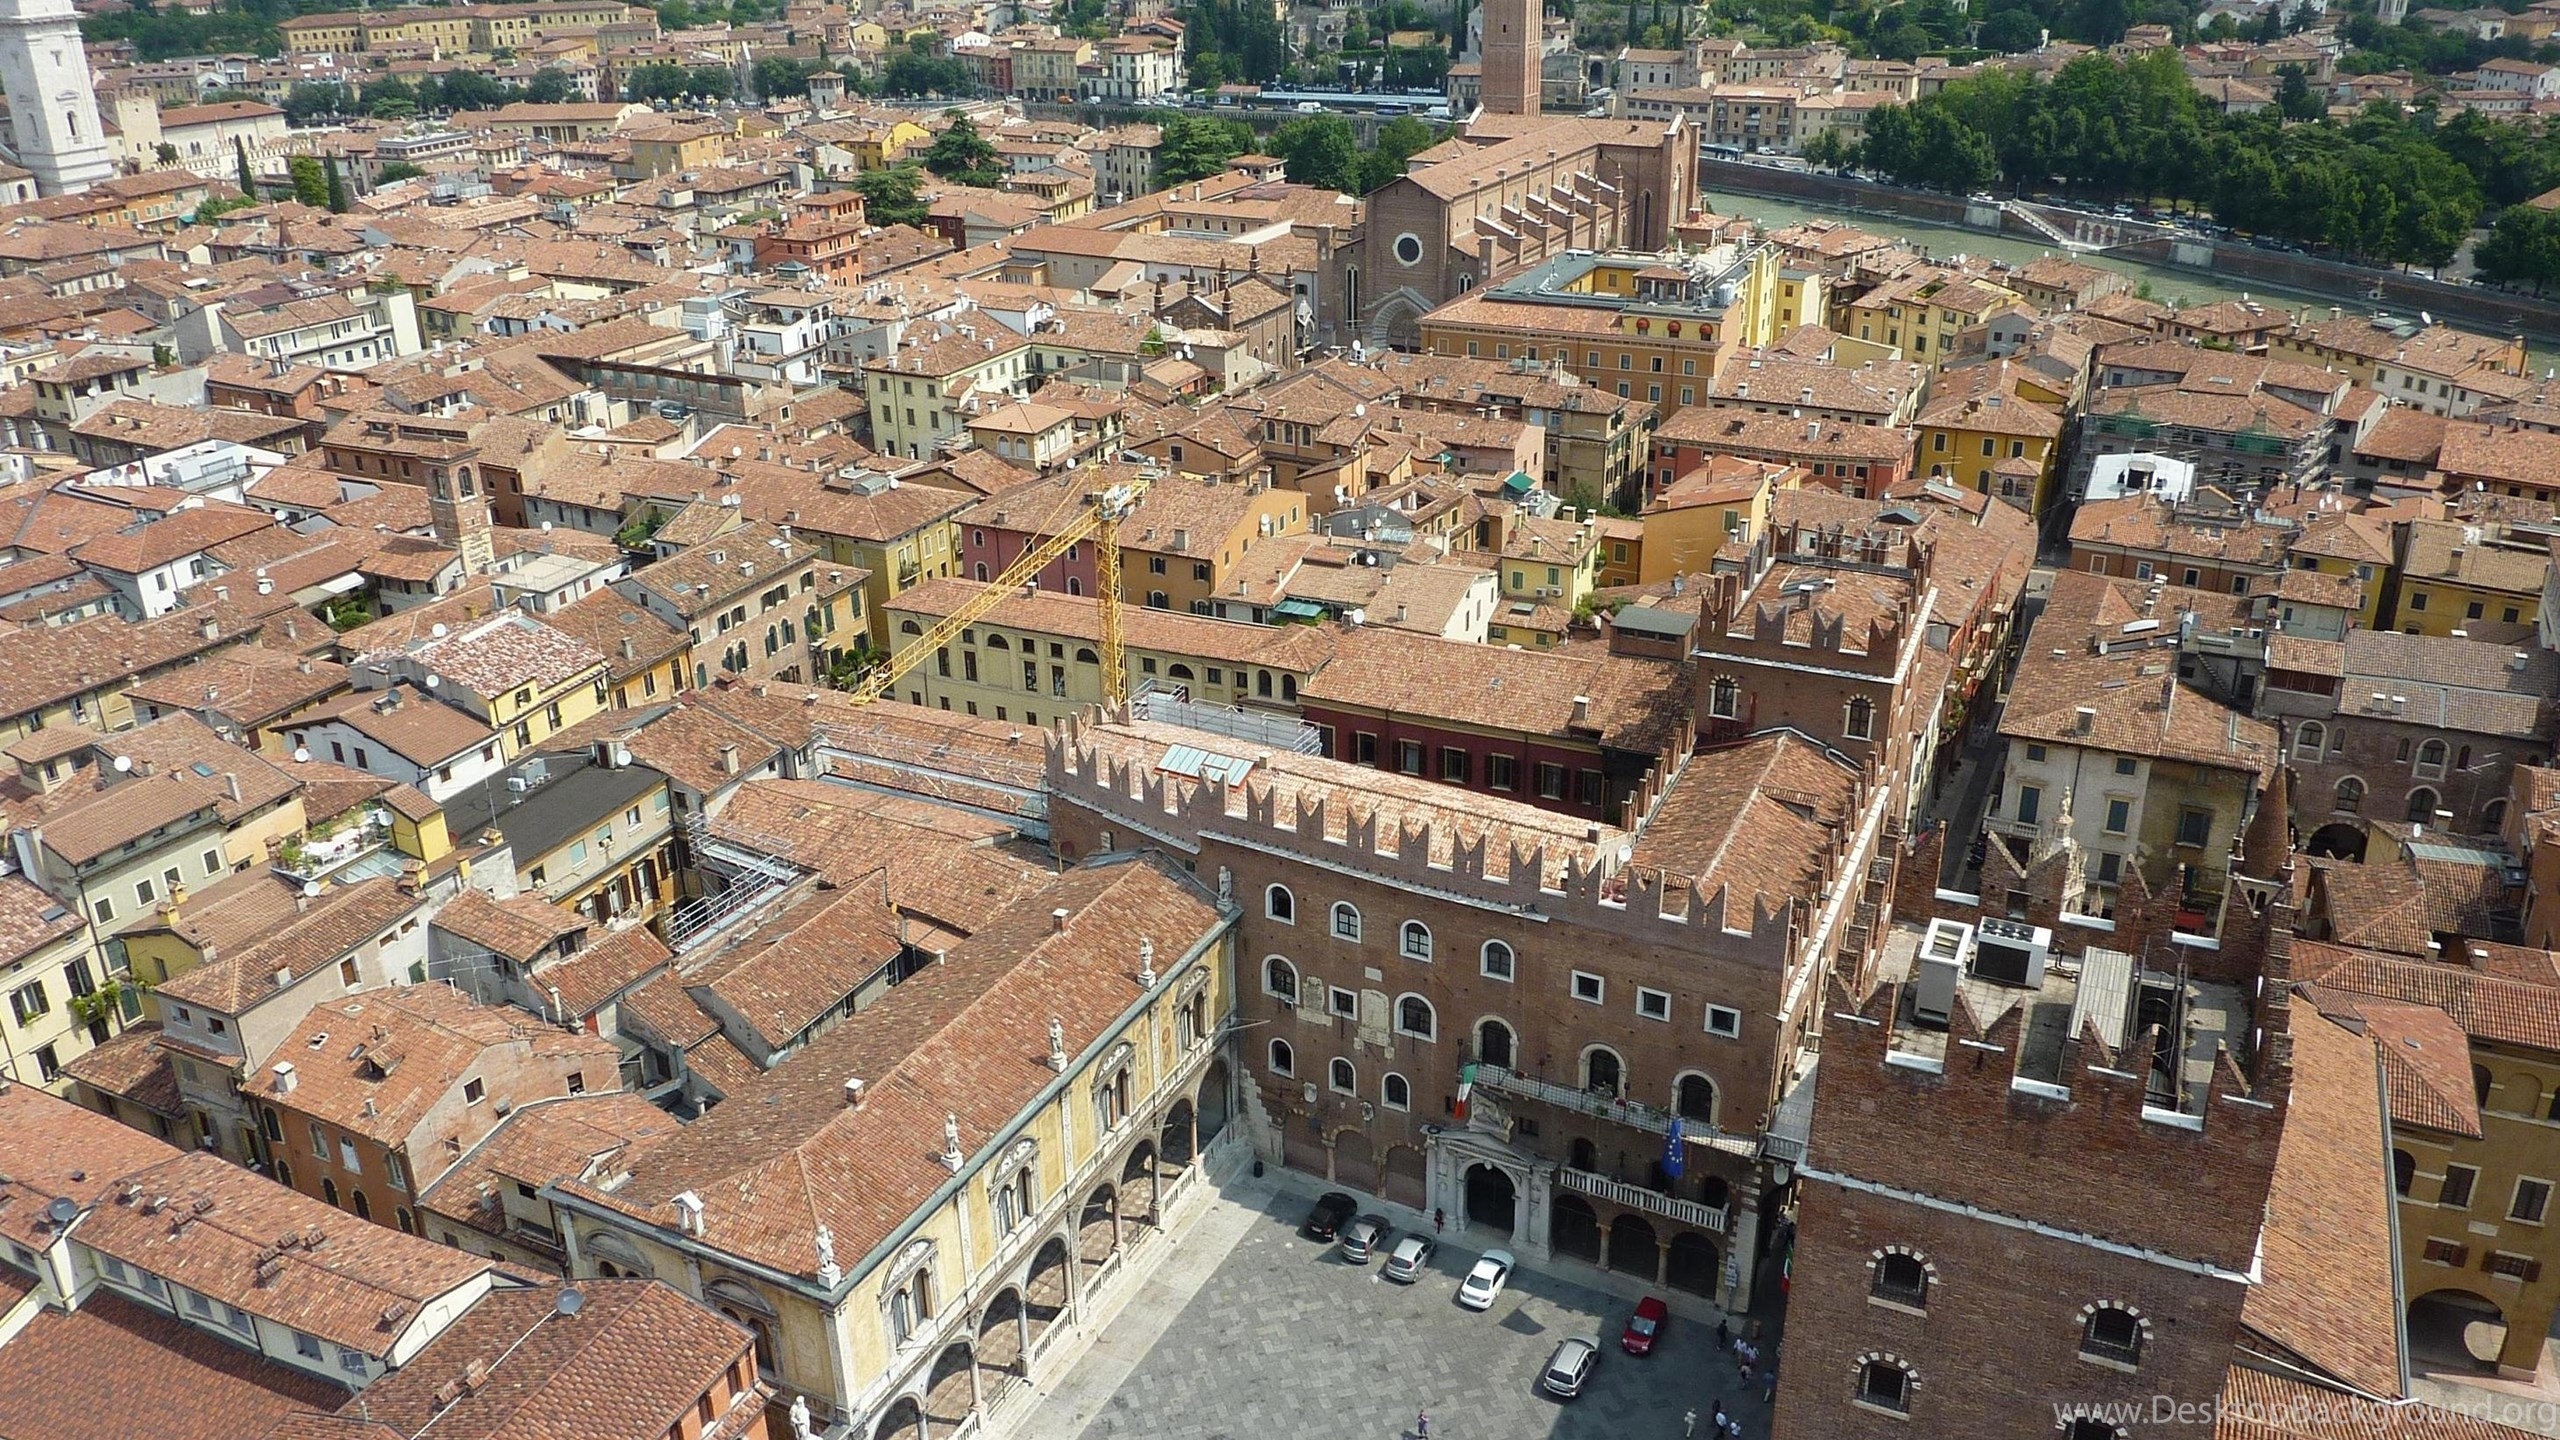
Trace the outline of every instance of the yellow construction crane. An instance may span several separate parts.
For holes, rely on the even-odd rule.
[[[1114,703],[1127,699],[1127,685],[1120,611],[1120,556],[1116,538],[1117,524],[1131,513],[1151,482],[1140,475],[1112,481],[1081,496],[1082,514],[1030,548],[976,596],[870,672],[851,692],[857,703],[868,703],[889,692],[901,678],[944,648],[1071,547],[1091,538],[1098,557],[1102,679],[1106,698]]]

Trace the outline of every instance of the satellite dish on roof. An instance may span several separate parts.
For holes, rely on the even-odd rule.
[[[301,887],[301,894],[307,898],[316,897],[322,892],[322,885],[316,880],[306,880]]]
[[[46,1208],[47,1219],[57,1228],[67,1225],[78,1216],[79,1208],[78,1203],[67,1197],[57,1197],[49,1202]]]
[[[310,750],[306,747],[297,747],[293,753],[292,758],[297,763],[308,763],[312,757]]]
[[[112,768],[119,773],[129,773],[133,767],[133,761],[131,757],[126,755],[118,755],[113,759]]]
[[[431,637],[438,639],[445,638],[449,632],[446,626],[442,622],[431,624],[430,633]]]
[[[441,676],[430,674],[424,678],[424,685],[430,692],[441,688]]]
[[[564,1317],[574,1316],[583,1308],[584,1296],[579,1290],[564,1287],[555,1298],[554,1307],[555,1314]]]

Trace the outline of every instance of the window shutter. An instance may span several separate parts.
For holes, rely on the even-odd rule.
[[[2542,1262],[2538,1259],[2531,1259],[2526,1261],[2521,1278],[2524,1283],[2530,1284],[2538,1281],[2542,1268]]]
[[[2495,1266],[2495,1251],[2484,1252],[2482,1266],[2484,1272],[2494,1272]]]
[[[2467,1244],[2455,1246],[2452,1262],[2454,1266],[2459,1267],[2467,1263],[2468,1249]]]

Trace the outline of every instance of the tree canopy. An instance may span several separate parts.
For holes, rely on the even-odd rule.
[[[1163,123],[1157,161],[1159,178],[1170,186],[1223,173],[1231,159],[1252,149],[1256,141],[1250,127],[1239,121],[1184,114],[1170,117]]]
[[[956,113],[949,114],[947,127],[935,139],[924,160],[925,168],[937,176],[955,183],[992,188],[1004,178],[1005,170],[994,149],[966,116]]]

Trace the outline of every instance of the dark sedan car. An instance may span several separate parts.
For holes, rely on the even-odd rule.
[[[1323,1242],[1333,1242],[1343,1225],[1353,1217],[1357,1210],[1357,1203],[1350,1195],[1340,1192],[1329,1192],[1316,1201],[1301,1229],[1302,1237]]]

